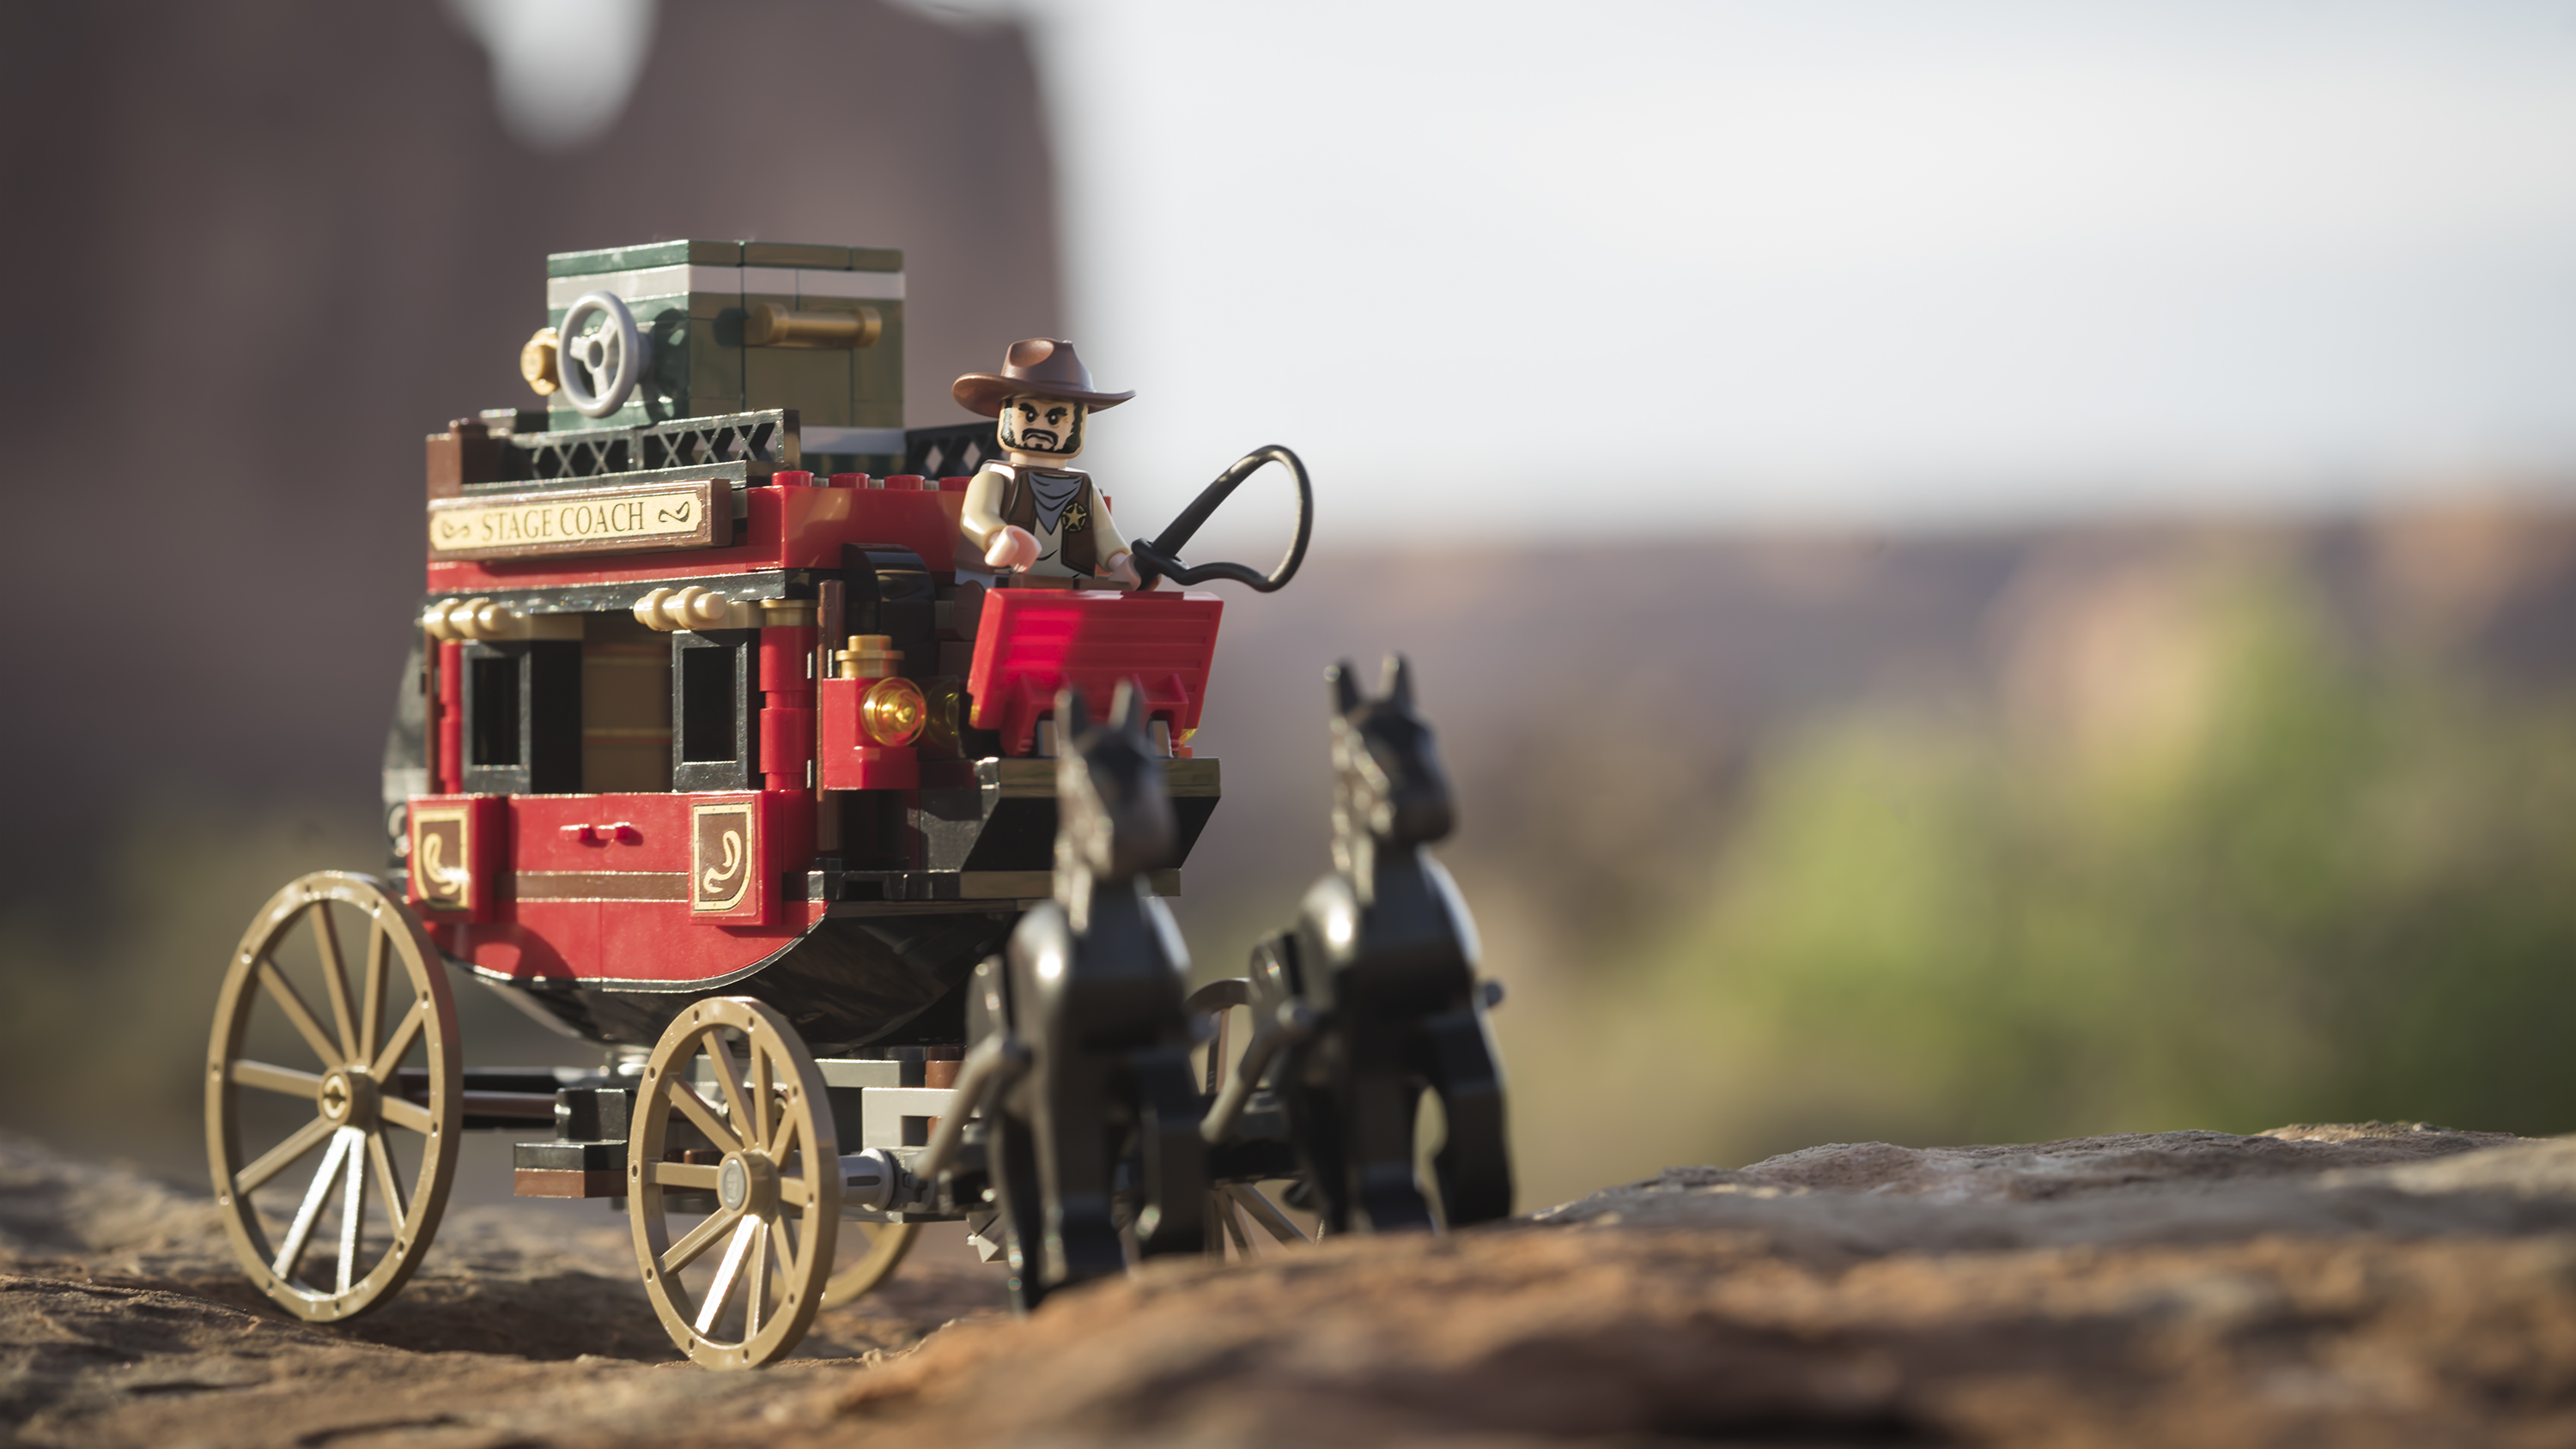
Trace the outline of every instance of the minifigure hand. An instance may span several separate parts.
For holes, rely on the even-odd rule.
[[[1111,555],[1109,559],[1103,576],[1131,590],[1143,588],[1131,555],[1125,551]]]
[[[1029,531],[1014,525],[1005,525],[992,539],[984,558],[988,566],[1026,572],[1036,560],[1039,553],[1039,543]]]

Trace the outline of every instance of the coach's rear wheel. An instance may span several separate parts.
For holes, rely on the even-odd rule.
[[[1205,1251],[1210,1258],[1225,1259],[1230,1245],[1238,1260],[1255,1257],[1255,1242],[1264,1244],[1262,1251],[1275,1251],[1282,1245],[1306,1246],[1313,1241],[1259,1184],[1237,1182],[1216,1184],[1207,1194]],[[1251,981],[1232,977],[1208,983],[1191,994],[1185,1009],[1206,1021],[1203,1071],[1204,1095],[1213,1102],[1223,1088],[1241,1048],[1229,1051],[1236,1008],[1249,1014],[1255,999]],[[1290,1179],[1289,1193],[1303,1186],[1303,1179]]]
[[[843,1224],[841,1233],[857,1235],[860,1251],[854,1254],[846,1251],[851,1245],[845,1238],[842,1259],[826,1286],[824,1296],[825,1306],[845,1306],[879,1286],[894,1273],[912,1245],[921,1225],[915,1222],[879,1223],[855,1221]]]
[[[673,1341],[705,1367],[749,1368],[784,1356],[801,1340],[822,1300],[835,1251],[842,1184],[836,1136],[823,1078],[791,1024],[774,1008],[749,998],[719,998],[695,1004],[668,1028],[648,1060],[639,1090],[629,1153],[629,1211],[639,1265],[648,1294]]]
[[[261,908],[233,956],[219,998],[207,1060],[206,1129],[214,1193],[238,1258],[266,1296],[306,1321],[337,1321],[365,1312],[396,1293],[430,1245],[452,1181],[462,1114],[461,1061],[454,1005],[438,951],[408,908],[370,877],[321,871],[292,882]],[[353,990],[343,944],[359,940],[360,981]],[[322,1157],[309,1176],[290,1170],[318,1150]],[[312,1279],[305,1275],[318,1247],[322,1262]]]
[[[1258,1184],[1228,1183],[1210,1192],[1207,1213],[1211,1224],[1206,1251],[1210,1257],[1224,1258],[1229,1243],[1237,1259],[1255,1258],[1254,1242],[1263,1243],[1262,1252],[1276,1251],[1281,1246],[1305,1246],[1314,1242]]]

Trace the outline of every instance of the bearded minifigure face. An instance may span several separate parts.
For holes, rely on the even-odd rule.
[[[1083,403],[1032,395],[1007,398],[1000,415],[1000,441],[1007,450],[1059,459],[1070,459],[1082,451],[1082,425],[1087,411]]]

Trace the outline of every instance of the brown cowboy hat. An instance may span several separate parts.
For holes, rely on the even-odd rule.
[[[1020,340],[1009,347],[1001,373],[972,373],[959,377],[952,386],[952,397],[968,410],[989,417],[998,417],[1007,398],[1018,395],[1033,395],[1083,403],[1096,411],[1133,398],[1135,391],[1106,392],[1095,389],[1089,373],[1069,341],[1037,338]]]

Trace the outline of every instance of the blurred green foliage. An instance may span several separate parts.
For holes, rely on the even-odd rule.
[[[1837,1138],[1956,1143],[2194,1127],[2249,1132],[2294,1121],[2410,1119],[2535,1134],[2576,1128],[2576,807],[2576,696],[2475,678],[2432,649],[2350,650],[2322,604],[2283,570],[2206,566],[2159,579],[2096,611],[2127,619],[2028,642],[1990,698],[1854,711],[1779,741],[1755,763],[1744,808],[1700,897],[1663,921],[1636,965],[1602,990],[1549,996],[1555,1042],[1527,1042],[1542,1076],[1581,1076],[1588,1116],[1630,1124],[1586,1140],[1540,1095],[1521,1124],[1523,1152],[1567,1187],[1682,1160],[1736,1162]]]

